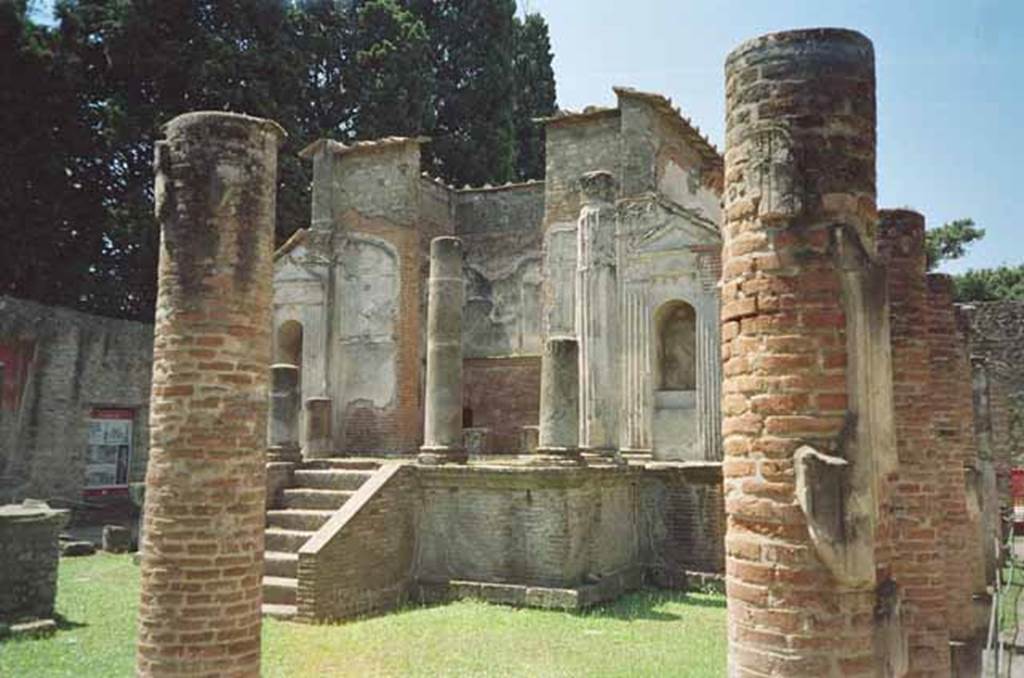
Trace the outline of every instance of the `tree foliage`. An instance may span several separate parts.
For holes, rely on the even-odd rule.
[[[163,124],[182,112],[207,109],[241,112],[277,120],[289,135],[279,157],[277,235],[280,242],[308,220],[310,169],[295,152],[323,135],[343,141],[391,135],[425,134],[436,139],[426,159],[429,168],[452,182],[477,184],[540,176],[543,171],[543,145],[529,120],[554,109],[554,85],[547,28],[540,16],[517,20],[512,0],[58,0],[55,28],[33,24],[24,0],[0,1],[0,120],[12,141],[0,149],[0,229],[8,236],[0,253],[0,292],[108,315],[145,319],[151,317],[156,291],[157,225],[152,213],[152,148]]]
[[[1024,264],[1016,266],[1003,266],[987,269],[975,269],[969,270],[965,273],[954,276],[956,300],[962,302],[976,302],[1006,300],[1017,300],[1024,301]]]
[[[933,270],[940,262],[958,259],[964,256],[969,246],[974,242],[984,237],[985,233],[984,229],[976,227],[974,221],[969,218],[955,220],[945,224],[940,227],[928,230],[925,235],[925,247],[927,266],[928,270]]]

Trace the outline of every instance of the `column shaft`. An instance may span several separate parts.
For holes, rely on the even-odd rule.
[[[141,604],[139,610],[137,672],[143,676],[258,676],[260,672],[261,586],[263,559],[268,380],[270,369],[272,279],[277,151],[284,132],[273,122],[227,113],[191,113],[174,118],[165,128],[166,139],[157,144],[156,209],[161,228],[150,423],[151,436],[146,488]]]

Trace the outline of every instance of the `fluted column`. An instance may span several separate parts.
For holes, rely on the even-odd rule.
[[[578,223],[578,242],[576,305],[576,325],[580,356],[580,445],[583,450],[606,456],[616,456],[618,452],[620,406],[621,402],[618,310],[618,287],[616,275],[616,222],[614,210],[615,183],[611,174],[603,170],[586,174],[581,177],[582,206]]]

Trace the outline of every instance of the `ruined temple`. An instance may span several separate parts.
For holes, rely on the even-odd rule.
[[[476,188],[454,188],[419,172],[422,138],[391,138],[348,145],[320,139],[300,154],[314,164],[311,228],[301,230],[275,254],[274,362],[300,365],[302,399],[330,398],[332,453],[411,454],[422,442],[428,242],[434,237],[458,236],[464,247],[463,418],[475,453],[512,454],[529,451],[530,429],[537,426],[543,337],[580,335],[582,448],[649,455],[658,460],[714,460],[721,457],[718,423],[720,377],[717,280],[720,272],[722,157],[664,97],[617,88],[618,106],[559,115],[544,121],[547,140],[547,180]]]

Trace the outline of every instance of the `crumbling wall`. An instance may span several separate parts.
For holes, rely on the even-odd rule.
[[[28,496],[46,499],[80,500],[85,479],[89,415],[94,408],[123,408],[132,410],[132,454],[128,480],[140,481],[145,473],[149,442],[148,424],[150,384],[152,369],[153,325],[100,317],[7,297],[0,297],[0,362],[4,363],[0,392],[0,499],[14,500]]]

